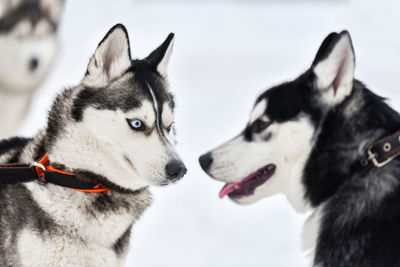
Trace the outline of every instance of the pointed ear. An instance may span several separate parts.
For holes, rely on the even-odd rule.
[[[173,48],[174,38],[174,34],[170,33],[165,41],[146,58],[145,60],[156,69],[161,76],[165,77],[167,74],[167,69],[169,61]]]
[[[355,64],[355,58],[351,38],[347,30],[340,33],[332,33],[326,37],[321,46],[312,65],[312,69],[316,77],[315,85],[324,96],[324,98],[330,102],[338,103],[344,100],[352,92]]]
[[[123,74],[131,65],[130,47],[128,34],[126,29],[122,24],[118,24],[111,28],[104,38],[99,44],[94,54],[91,58],[89,62],[86,74],[82,82],[86,85],[93,87],[105,87],[109,82]]]
[[[43,10],[47,11],[50,17],[55,23],[59,23],[62,12],[64,5],[64,0],[40,0],[40,6]]]

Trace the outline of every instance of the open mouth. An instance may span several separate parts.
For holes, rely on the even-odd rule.
[[[274,164],[269,164],[264,167],[251,174],[239,182],[233,183],[227,183],[221,190],[218,197],[222,198],[227,195],[231,198],[238,198],[250,195],[254,193],[255,189],[259,186],[263,184],[275,173],[276,167]]]

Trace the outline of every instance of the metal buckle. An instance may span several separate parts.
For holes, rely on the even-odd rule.
[[[45,184],[44,175],[44,173],[42,176],[38,176],[36,171],[35,168],[35,167],[39,167],[40,168],[44,171],[46,171],[46,169],[44,165],[37,162],[32,162],[30,165],[30,167],[34,169],[34,173],[36,173],[36,179],[37,177],[36,181],[41,184]]]
[[[397,153],[393,155],[384,161],[383,162],[379,162],[377,159],[377,154],[371,151],[372,147],[373,146],[369,147],[367,151],[368,155],[368,160],[371,160],[376,167],[380,168],[386,165],[399,155],[400,155],[400,152]]]

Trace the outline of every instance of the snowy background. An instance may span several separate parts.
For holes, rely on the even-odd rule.
[[[307,259],[301,249],[301,226],[306,216],[295,213],[283,196],[276,196],[246,207],[238,206],[226,199],[218,200],[218,193],[223,184],[208,178],[201,170],[197,162],[198,156],[240,131],[244,126],[253,102],[258,94],[267,87],[295,77],[309,66],[323,38],[332,31],[349,30],[353,39],[357,59],[356,76],[376,92],[391,99],[390,103],[395,107],[400,108],[400,1],[347,1],[197,1],[67,0],[60,32],[61,49],[56,63],[46,82],[36,96],[30,115],[21,134],[32,135],[45,123],[47,111],[55,95],[64,87],[76,85],[83,76],[89,59],[97,44],[112,25],[121,22],[127,26],[131,40],[133,57],[144,57],[163,41],[170,31],[176,34],[174,52],[171,59],[169,72],[172,91],[176,93],[176,118],[179,144],[178,148],[188,168],[189,172],[179,184],[162,188],[153,188],[154,202],[134,228],[126,266],[191,266],[195,267],[262,266],[272,267],[293,266],[307,266]]]

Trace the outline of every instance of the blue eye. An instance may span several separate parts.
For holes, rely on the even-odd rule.
[[[127,121],[130,127],[134,130],[145,130],[145,127],[142,121],[137,119],[133,119],[131,120],[127,119]]]
[[[140,128],[142,124],[143,123],[139,120],[133,120],[130,122],[132,127],[135,128]]]

